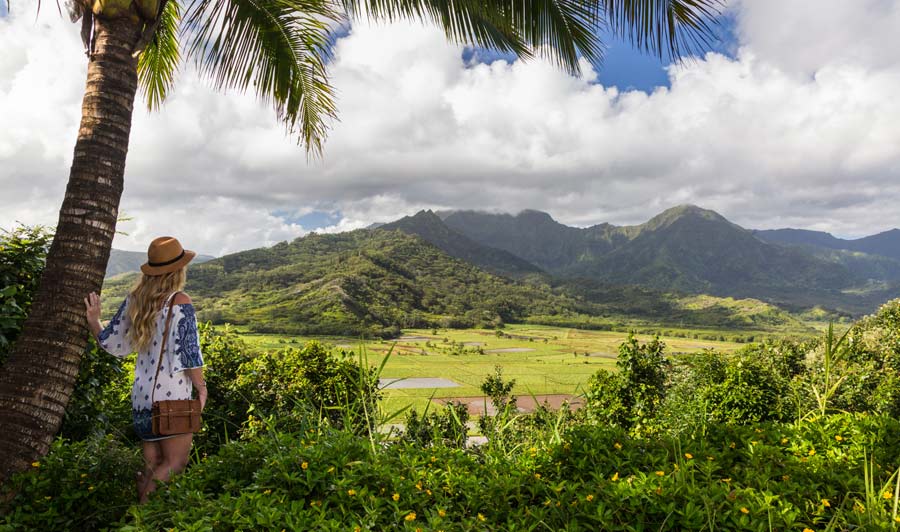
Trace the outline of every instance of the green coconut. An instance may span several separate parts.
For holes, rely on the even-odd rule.
[[[129,11],[133,0],[93,0],[92,9],[94,15],[107,19],[121,18],[133,14]]]
[[[160,0],[134,0],[134,3],[143,18],[149,21],[153,21],[157,18],[159,11]]]

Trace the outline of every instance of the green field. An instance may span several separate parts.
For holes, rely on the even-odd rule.
[[[309,337],[243,333],[243,337],[251,347],[265,351],[301,345],[307,340],[316,339],[358,355],[362,350],[370,365],[379,365],[389,351],[391,356],[381,376],[388,378],[438,377],[452,380],[461,386],[450,388],[414,388],[385,390],[384,408],[392,411],[410,404],[417,409],[423,408],[432,394],[437,398],[481,396],[480,383],[497,366],[502,366],[505,379],[516,379],[514,393],[521,396],[532,394],[578,394],[582,385],[599,369],[614,369],[618,346],[627,338],[627,332],[591,331],[532,325],[510,325],[503,330],[504,336],[498,337],[496,331],[483,329],[441,329],[437,330],[415,329],[405,330],[403,336],[394,340],[371,340],[363,342],[357,339],[336,337]],[[733,351],[742,345],[737,343],[669,337],[661,337],[668,347],[668,353],[692,352],[710,348],[725,352]],[[641,341],[649,340],[651,336],[637,335]],[[521,351],[494,351],[513,349]]]

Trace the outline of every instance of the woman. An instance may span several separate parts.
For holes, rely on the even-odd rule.
[[[137,475],[138,499],[145,503],[149,494],[156,489],[156,481],[166,482],[173,474],[181,472],[187,464],[192,441],[192,433],[164,436],[153,435],[151,428],[151,408],[153,400],[191,399],[192,387],[197,389],[201,407],[205,406],[207,394],[194,310],[189,297],[182,292],[186,278],[186,266],[195,256],[194,251],[184,250],[176,238],[160,236],[151,243],[148,250],[148,260],[141,268],[143,274],[105,329],[100,322],[100,297],[92,292],[85,300],[88,323],[100,346],[119,358],[137,351],[132,392],[133,421],[136,432],[143,441],[145,470]],[[167,341],[162,342],[170,308],[172,313]]]

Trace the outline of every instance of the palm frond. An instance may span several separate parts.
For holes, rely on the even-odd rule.
[[[158,109],[167,96],[173,84],[181,59],[178,35],[178,30],[181,18],[181,9],[178,2],[171,0],[166,2],[160,14],[156,31],[146,48],[140,54],[138,64],[138,74],[139,84],[144,95],[149,110]]]
[[[201,73],[211,79],[217,90],[237,89],[245,92],[252,84],[259,99],[272,104],[291,135],[296,134],[309,153],[320,155],[328,127],[327,120],[335,117],[333,90],[328,81],[326,71],[329,49],[330,24],[340,19],[329,0],[193,0],[186,12],[183,35],[188,39],[187,53],[197,61]]]
[[[677,59],[685,54],[708,47],[714,34],[713,28],[714,20],[720,13],[720,9],[723,5],[721,0],[601,0],[610,29],[616,35],[629,41],[640,50],[654,54],[661,58],[668,56],[673,59]]]
[[[506,53],[513,53],[522,58],[540,55],[550,59],[570,73],[579,73],[578,57],[582,55],[593,63],[599,63],[604,52],[599,36],[602,6],[593,1],[562,0],[341,0],[345,10],[353,18],[368,16],[376,20],[388,21],[411,19],[434,24],[441,28],[451,41],[489,48]]]
[[[580,55],[594,65],[598,65],[603,61],[604,47],[600,37],[600,31],[603,26],[602,11],[596,3],[582,0],[525,0],[517,2],[509,2],[509,8],[512,12],[516,26],[532,49],[536,50],[538,54],[552,60],[560,67],[572,73],[579,73],[578,59]]]
[[[709,43],[713,34],[713,20],[718,14],[722,0],[403,0],[340,0],[344,8],[352,17],[370,16],[378,20],[414,19],[437,24],[451,40],[515,53],[522,58],[536,54],[547,57],[571,73],[579,72],[578,58],[583,57],[594,65],[602,63],[604,47],[600,36],[604,28],[629,41],[642,51],[675,58]]]
[[[351,18],[358,19],[368,16],[375,20],[389,22],[401,20],[411,20],[438,25],[451,41],[463,44],[474,44],[506,53],[513,53],[519,56],[530,56],[530,50],[523,38],[517,30],[510,12],[505,9],[498,9],[498,3],[473,0],[341,0],[344,9]]]

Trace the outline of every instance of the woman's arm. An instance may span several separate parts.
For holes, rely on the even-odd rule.
[[[190,378],[194,388],[198,391],[198,398],[201,402],[201,410],[205,407],[207,396],[207,388],[203,373],[203,367],[193,368],[185,369],[184,372]]]
[[[86,312],[86,319],[90,330],[100,347],[116,357],[126,357],[133,351],[127,334],[130,328],[130,319],[126,313],[127,299],[123,302],[114,316],[105,327],[100,322],[100,297],[94,291],[85,298]]]

